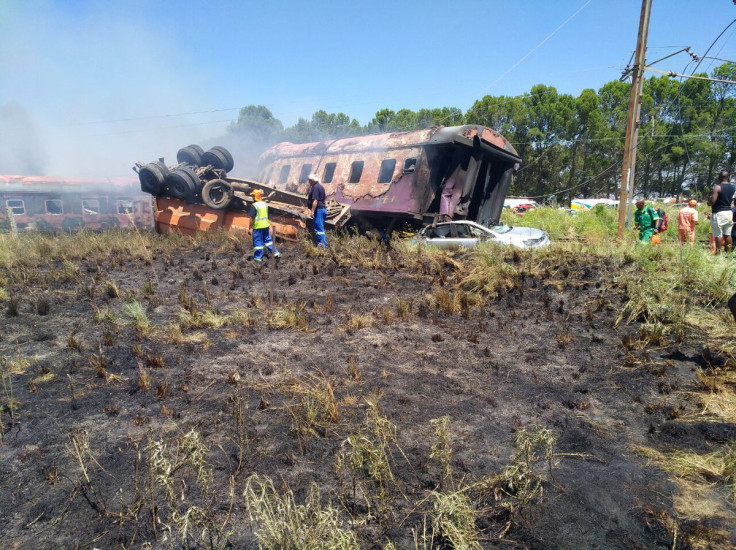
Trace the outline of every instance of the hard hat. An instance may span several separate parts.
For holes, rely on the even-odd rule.
[[[691,199],[689,202],[689,206],[692,207],[696,207],[697,205],[697,201],[695,199]]]
[[[256,197],[262,197],[262,190],[258,189],[254,189],[250,194],[251,196]]]
[[[312,173],[308,176],[308,181],[312,181],[316,183],[320,183],[319,177],[316,174]]]

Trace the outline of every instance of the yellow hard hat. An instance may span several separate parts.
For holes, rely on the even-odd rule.
[[[251,196],[260,198],[261,196],[262,198],[262,190],[258,189],[254,189],[250,194]]]

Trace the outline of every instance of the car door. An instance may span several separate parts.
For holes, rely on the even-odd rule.
[[[452,229],[453,229],[451,241],[453,246],[466,247],[473,247],[477,245],[479,240],[477,234],[472,230],[474,229],[470,224],[459,222],[452,224]]]
[[[453,246],[452,241],[452,231],[451,224],[440,224],[433,227],[428,227],[426,230],[426,241],[434,246],[441,248],[448,248]]]

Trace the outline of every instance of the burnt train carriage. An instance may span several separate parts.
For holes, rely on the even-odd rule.
[[[364,136],[306,144],[280,143],[264,152],[260,157],[258,179],[267,185],[288,191],[303,193],[308,191],[307,175],[314,173],[320,177],[329,197],[341,204],[350,206],[351,218],[390,228],[398,219],[426,222],[438,219],[469,219],[488,226],[498,223],[509,184],[521,161],[515,149],[503,136],[488,127],[468,125],[452,127],[438,127],[416,131]]]
[[[0,176],[0,196],[2,200],[0,211],[0,225],[7,229],[14,224],[17,229],[36,229],[54,231],[71,231],[82,228],[97,230],[113,227],[127,227],[135,225],[141,227],[153,227],[153,219],[151,197],[141,192],[137,180],[129,178],[114,178],[107,181],[64,178],[10,175]]]

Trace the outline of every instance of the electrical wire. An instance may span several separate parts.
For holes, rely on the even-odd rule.
[[[105,120],[91,121],[73,122],[51,125],[55,127],[64,127],[90,125],[101,124],[109,124],[123,122],[147,120],[178,117],[183,116],[205,114],[233,111],[240,111],[240,107],[235,108],[213,109],[214,110],[195,111],[180,113],[144,116]]]
[[[231,123],[232,119],[225,119],[221,120],[209,121],[204,122],[183,124],[179,125],[156,128],[156,131],[174,129],[211,124],[224,123]],[[90,134],[89,137],[102,137],[120,135],[134,134],[138,133],[151,132],[151,129],[147,128],[143,129],[140,129],[124,131],[95,134]]]
[[[570,21],[592,2],[592,0],[587,0],[585,4],[576,11],[546,37],[513,65],[508,70],[498,77],[489,85],[484,89],[487,90],[492,88],[495,84],[506,76],[551,38]]]

